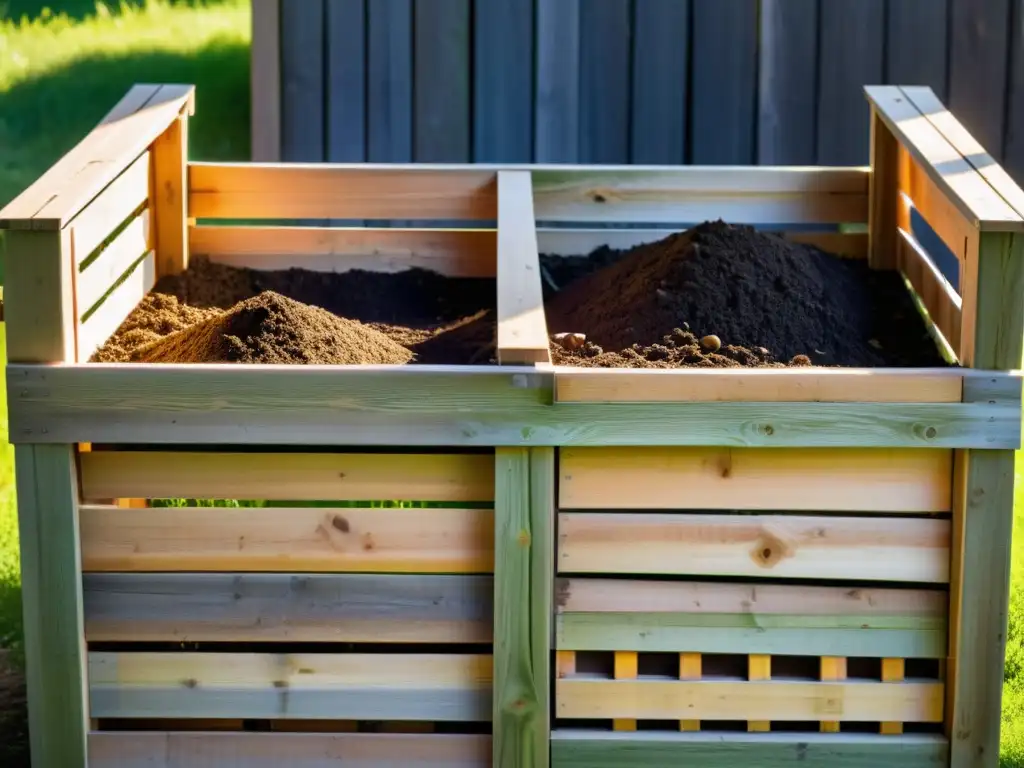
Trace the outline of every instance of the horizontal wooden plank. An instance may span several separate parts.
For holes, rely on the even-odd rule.
[[[739,765],[756,765],[760,768],[876,768],[885,764],[905,768],[938,768],[949,764],[949,746],[947,737],[937,735],[909,734],[898,736],[843,733],[735,733],[701,732],[679,733],[667,732],[621,733],[566,729],[553,732],[551,738],[552,768],[622,768],[626,766],[642,766],[646,768],[675,768],[689,763],[707,768],[734,768]]]
[[[575,719],[620,718],[660,720],[697,719],[703,720],[836,721],[891,721],[937,723],[942,721],[944,685],[938,682],[879,683],[875,682],[717,681],[680,681],[665,679],[608,680],[582,676],[568,676],[555,681],[556,713],[558,717]]]
[[[60,230],[144,151],[181,113],[194,111],[194,87],[190,85],[174,85],[140,84],[132,87],[124,97],[89,134],[0,212],[0,228],[43,229]]]
[[[80,457],[82,493],[84,499],[143,498],[249,499],[293,500],[372,500],[474,502],[493,500],[493,458],[490,454],[336,453],[231,453],[92,451]]]
[[[784,369],[688,369],[682,376],[680,371],[656,369],[647,370],[589,369],[557,367],[555,371],[555,399],[559,402],[661,402],[683,401],[704,402],[957,402],[961,400],[964,372],[956,369],[860,369],[814,368],[810,370]]]
[[[890,449],[876,450],[837,449],[828,451],[691,448],[564,448],[560,456],[559,506],[564,509],[723,509],[906,512],[948,512],[951,508],[952,455],[944,450]]]
[[[423,573],[490,573],[493,569],[493,511],[472,509],[354,508],[224,508],[220,509],[163,507],[141,511],[111,506],[82,506],[80,512],[83,571],[230,571]]]
[[[152,246],[150,223],[150,211],[145,209],[105,248],[98,255],[86,268],[77,274],[75,279],[76,305],[79,317],[96,304],[115,283],[138,259],[149,251]]]
[[[897,251],[896,260],[897,266],[908,279],[927,310],[930,318],[954,351],[958,351],[960,346],[962,301],[960,297],[914,237],[900,228],[897,235]]]
[[[904,146],[900,145],[897,149],[898,183],[899,191],[897,213],[897,225],[905,231],[912,231],[910,209],[915,209],[941,240],[959,260],[962,269],[968,255],[976,252],[980,235],[978,227],[958,209],[952,200],[945,194]]]
[[[89,653],[90,715],[95,718],[200,718],[209,717],[469,721],[490,721],[492,661],[488,655],[422,654],[308,654],[93,652]]]
[[[137,262],[130,273],[96,308],[79,326],[77,341],[77,357],[79,362],[86,362],[92,355],[119,327],[145,296],[154,286],[156,279],[155,253],[151,250]]]
[[[649,574],[700,576],[730,576],[945,583],[949,578],[950,524],[948,520],[892,517],[883,518],[758,515],[726,515],[619,513],[564,513],[559,513],[558,571],[562,573]]]
[[[307,733],[92,732],[89,737],[89,768],[222,768],[227,765],[237,768],[334,768],[340,765],[353,768],[395,768],[407,766],[418,768],[491,768],[491,736],[475,734]]]
[[[119,176],[77,215],[70,223],[75,262],[79,266],[121,224],[148,199],[151,182],[151,154],[146,150]],[[147,249],[143,248],[135,256],[140,255]]]
[[[261,270],[275,270],[297,268],[323,272],[345,272],[357,269],[379,272],[397,272],[413,268],[423,268],[454,277],[493,277],[496,273],[497,236],[495,230],[382,229],[294,227],[209,226],[189,228],[189,249],[192,254],[207,255],[212,262]]]
[[[337,445],[342,434],[347,445],[402,446],[693,446],[1018,448],[1021,440],[1021,407],[1010,402],[936,403],[774,403],[770,409],[759,403],[551,403],[552,373],[528,367],[452,366],[300,366],[87,364],[54,366],[24,364],[7,366],[12,443],[93,443]]]
[[[623,649],[640,652],[675,652],[790,655],[794,656],[887,657],[944,659],[947,653],[947,627],[945,619],[892,616],[876,616],[737,613],[733,614],[604,612],[600,613],[566,613],[556,618],[556,647],[560,650],[613,651]]]
[[[558,256],[585,256],[602,246],[618,249],[626,249],[663,239],[675,230],[659,229],[636,229],[539,228],[537,234],[540,253]],[[854,258],[867,258],[867,233],[854,233],[781,231],[781,235],[790,240],[816,246],[834,254]]]
[[[189,163],[189,215],[195,218],[265,218],[406,219],[495,220],[498,215],[495,171],[464,166],[444,169],[428,166],[406,166],[402,167],[312,164]]]
[[[729,614],[783,615],[798,613],[807,616],[897,617],[936,621],[945,618],[948,608],[948,595],[945,591],[877,588],[857,588],[776,584],[754,584],[684,581],[658,581],[582,577],[558,579],[556,586],[558,613],[575,612]]]
[[[94,573],[85,575],[83,592],[86,639],[91,642],[145,642],[152,641],[197,642],[241,642],[486,643],[492,641],[493,583],[491,576],[443,575],[175,573],[140,574],[122,573]]]

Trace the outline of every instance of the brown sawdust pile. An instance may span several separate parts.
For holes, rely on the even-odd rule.
[[[602,248],[590,258],[542,257],[544,271],[557,290],[546,284],[546,309],[553,359],[557,364],[590,367],[668,368],[677,367],[772,367],[804,365],[873,367],[946,366],[898,273],[869,269],[864,259],[846,259],[748,227],[715,221],[622,252]],[[554,335],[566,333],[585,335],[585,343],[578,347],[555,340]]]

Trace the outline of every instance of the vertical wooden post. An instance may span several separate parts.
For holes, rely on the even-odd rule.
[[[771,680],[771,655],[752,654],[748,656],[748,680],[752,681],[765,680]],[[770,731],[770,721],[766,720],[760,720],[756,721],[748,721],[748,732],[766,732]]]
[[[820,662],[820,679],[823,681],[836,681],[845,680],[847,676],[847,659],[843,657],[821,657]],[[840,723],[837,721],[821,721],[819,730],[823,733],[836,733],[840,732]]]
[[[615,651],[614,656],[614,679],[634,679],[638,677],[638,652],[622,651]],[[618,718],[613,720],[613,731],[637,731],[637,720],[630,718]]]
[[[15,452],[30,739],[33,768],[85,768],[87,761],[87,735],[89,731],[78,510],[79,495],[73,445],[17,445]],[[73,257],[68,231],[11,230],[7,234],[7,330],[9,359],[15,362],[75,362],[75,316],[73,281]]]
[[[680,680],[700,680],[702,676],[702,655],[699,653],[684,653],[679,653],[679,676]],[[700,731],[700,720],[688,719],[682,719],[679,724],[681,731]]]
[[[554,448],[500,448],[496,449],[493,743],[493,768],[545,768],[549,765],[551,616],[553,600]]]
[[[883,682],[902,682],[905,677],[905,660],[901,658],[883,658],[882,664],[881,678]],[[903,722],[882,722],[880,725],[880,733],[888,735],[897,735],[903,733]]]
[[[188,114],[183,112],[152,144],[153,186],[151,197],[151,225],[154,229],[157,271],[158,276],[179,274],[188,268],[187,169],[187,156]]]
[[[869,265],[876,269],[895,269],[896,263],[897,239],[896,235],[898,204],[898,145],[895,138],[873,108],[870,126],[870,151],[871,173],[869,185]]]
[[[1013,512],[1014,452],[1009,450],[959,450],[955,457],[949,656],[947,666],[947,726],[953,768],[988,768],[998,762],[1002,686],[1008,610]],[[978,252],[968,252],[962,281],[964,306],[974,308],[974,318],[964,314],[962,340],[968,355],[963,364],[986,369],[1013,369],[1020,366],[1024,320],[1024,233],[980,232]]]

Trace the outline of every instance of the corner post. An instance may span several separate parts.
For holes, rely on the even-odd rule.
[[[493,768],[548,768],[550,760],[550,693],[551,621],[553,598],[554,500],[554,448],[496,448],[495,521],[493,751]]]
[[[899,200],[898,171],[898,141],[872,106],[870,128],[870,157],[871,171],[869,185],[869,265],[875,269],[896,269],[897,224]]]
[[[188,187],[187,178],[188,110],[181,113],[152,144],[152,226],[154,230],[157,272],[158,277],[179,274],[187,269],[189,260],[187,207]]]

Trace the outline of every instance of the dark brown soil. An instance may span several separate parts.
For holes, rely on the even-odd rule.
[[[4,768],[29,768],[29,743],[25,678],[23,673],[9,657],[9,652],[0,649],[0,765]]]
[[[718,220],[620,253],[603,247],[591,259],[543,257],[547,318],[550,332],[586,334],[586,343],[572,350],[552,341],[552,355],[557,364],[591,367],[710,367],[811,365],[865,367],[946,366],[898,273],[870,270],[863,259],[845,259],[745,226],[732,226]]]
[[[485,364],[494,360],[495,328],[495,287],[493,278],[449,278],[420,268],[394,274],[356,271],[338,274],[296,269],[267,272],[219,265],[196,257],[185,274],[161,279],[154,289],[111,338],[93,357],[94,361],[208,362],[383,363]],[[279,296],[267,306],[238,307],[239,303],[270,293]],[[158,340],[196,325],[201,326],[164,344],[154,344]],[[328,317],[342,322],[331,325]]]

